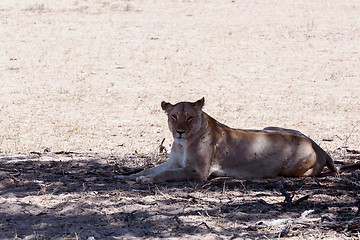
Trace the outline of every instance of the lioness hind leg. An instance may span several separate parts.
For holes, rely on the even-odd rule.
[[[317,173],[314,171],[314,168],[312,168],[308,170],[302,175],[305,177],[309,177],[319,175],[314,173]]]
[[[288,163],[283,169],[283,170],[280,175],[287,176],[296,177],[313,176],[318,175],[321,171],[325,163],[319,162],[318,160],[315,152],[311,152],[306,154],[302,154],[299,156],[295,156],[293,160]]]
[[[306,177],[318,176],[322,171],[324,167],[324,164],[314,164],[316,165],[312,168],[311,168],[304,173],[303,176]]]
[[[316,154],[315,156],[311,156],[313,157],[312,162],[314,162],[314,163],[313,167],[312,167],[303,173],[303,176],[308,177],[312,176],[316,176],[320,174],[325,166],[326,160],[320,157]]]
[[[313,167],[308,170],[304,173],[304,176],[316,176],[320,174],[323,170],[325,166],[326,165],[332,173],[333,172],[338,172],[338,170],[334,164],[332,158],[322,149],[315,143],[312,140],[312,142],[316,156]]]

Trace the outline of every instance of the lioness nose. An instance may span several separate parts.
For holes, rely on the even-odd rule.
[[[180,136],[184,133],[186,132],[183,130],[176,130],[176,131]]]

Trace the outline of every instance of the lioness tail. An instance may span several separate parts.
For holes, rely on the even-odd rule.
[[[333,172],[338,172],[340,169],[336,167],[331,157],[324,151],[327,156],[326,157],[326,165],[332,173]]]

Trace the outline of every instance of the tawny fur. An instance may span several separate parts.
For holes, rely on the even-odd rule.
[[[296,177],[315,176],[321,173],[325,165],[333,172],[338,171],[330,156],[312,140],[303,134],[295,130],[273,127],[269,127],[262,130],[250,130],[234,129],[220,123],[201,110],[204,104],[204,98],[194,102],[181,102],[174,105],[163,101],[161,106],[168,116],[168,124],[174,138],[171,152],[168,161],[156,167],[142,171],[128,177],[141,182],[158,182],[192,180],[206,180],[210,176],[222,176],[251,178],[256,177],[274,177],[278,175]]]

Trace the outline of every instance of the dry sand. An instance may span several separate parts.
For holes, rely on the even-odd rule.
[[[163,99],[173,103],[184,100],[194,101],[204,96],[206,100],[205,111],[219,121],[236,128],[262,128],[268,126],[277,126],[297,129],[313,138],[341,164],[359,160],[360,140],[360,3],[354,0],[338,1],[294,1],[290,0],[268,1],[190,1],[154,0],[124,1],[92,0],[82,1],[10,0],[0,2],[0,168],[1,209],[0,236],[4,233],[2,239],[25,238],[74,238],[86,239],[90,236],[99,239],[146,237],[144,233],[129,230],[125,233],[111,235],[120,225],[110,225],[120,219],[145,220],[152,223],[151,215],[131,215],[132,210],[108,208],[109,202],[121,201],[121,196],[149,197],[153,213],[168,212],[167,204],[177,209],[178,201],[154,203],[159,193],[170,194],[170,199],[175,199],[193,188],[195,183],[180,185],[163,185],[163,189],[152,186],[146,187],[117,182],[114,175],[125,172],[124,165],[132,169],[147,167],[165,159],[156,155],[161,139],[166,138],[165,145],[169,151],[172,138],[167,128],[166,117],[159,105]],[[322,194],[328,198],[317,197],[318,205],[333,204],[337,201],[332,195],[338,180],[349,205],[336,205],[336,211],[355,213],[358,192],[359,170],[352,175],[319,180],[322,186],[330,184],[326,193],[310,187],[313,194]],[[237,236],[265,238],[271,235],[254,234],[243,226],[235,227],[240,219],[246,227],[253,225],[256,219],[235,216],[236,221],[228,220],[238,232],[228,233],[230,227],[226,225],[223,232],[207,224],[206,220],[216,224],[217,220],[201,210],[201,228],[198,236],[221,237]],[[94,196],[83,184],[93,181],[86,174],[78,179],[56,179],[58,175],[45,175],[59,167],[69,169],[74,168],[74,173],[81,175],[82,164],[88,168],[96,165],[101,174],[110,174],[99,180],[103,184]],[[310,236],[320,237],[355,238],[356,234],[340,229],[309,225]],[[233,194],[247,205],[257,200],[257,183],[250,182],[246,198],[241,198],[245,190],[237,192],[240,183],[234,183]],[[76,224],[74,219],[82,214],[73,210],[85,205],[88,197],[108,210],[98,213],[95,207],[87,206],[85,217]],[[173,216],[179,226],[177,238],[188,231],[181,212]],[[166,237],[165,230],[151,231],[150,237]],[[94,226],[109,215],[114,217],[105,222],[106,228]],[[293,217],[298,216],[312,204],[294,211]],[[74,192],[67,189],[69,181],[76,185]],[[214,187],[212,199],[222,193]],[[223,202],[218,199],[211,205],[218,208]],[[275,217],[284,210],[276,205]],[[302,231],[296,232],[291,236],[303,238]],[[122,207],[133,203],[125,197]],[[85,223],[89,216],[94,216],[95,222]],[[194,206],[202,210],[203,204],[195,201]],[[313,181],[296,179],[294,183],[297,187],[301,181]],[[96,233],[81,234],[92,228]],[[315,207],[318,216],[325,213]],[[251,214],[242,208],[241,214]],[[64,204],[68,210],[59,211]],[[118,211],[130,214],[123,217]],[[200,195],[209,193],[202,189]],[[293,181],[285,179],[288,185]],[[280,199],[270,200],[279,203]],[[57,217],[56,212],[65,218]],[[265,179],[261,184],[267,186]]]

